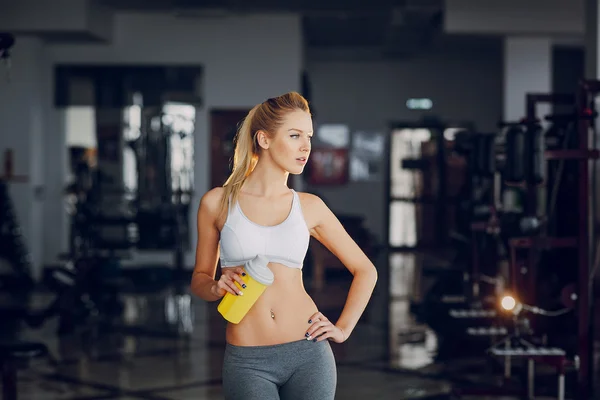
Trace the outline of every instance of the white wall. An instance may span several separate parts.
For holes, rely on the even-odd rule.
[[[477,128],[483,131],[493,131],[502,114],[502,49],[499,45],[486,50],[479,47],[471,53],[465,50],[461,52],[438,51],[402,61],[360,61],[346,55],[345,61],[327,61],[324,56],[317,60],[308,60],[308,69],[312,90],[312,106],[316,109],[318,123],[347,123],[352,131],[362,130],[388,133],[391,121],[417,121],[425,112],[408,110],[404,102],[410,97],[427,97],[433,99],[433,108],[427,112],[438,116],[446,121],[466,120],[474,122]],[[317,191],[325,197],[336,212],[360,215],[366,214],[366,226],[381,239],[385,238],[386,223],[384,219],[385,205],[385,186],[381,183],[367,183],[359,182],[340,187],[313,187],[308,189]]]
[[[139,14],[128,13],[116,15],[114,37],[112,44],[51,45],[48,49],[50,60],[55,63],[158,64],[177,64],[200,65],[204,67],[203,86],[201,93],[204,103],[197,115],[195,158],[196,158],[195,183],[196,194],[194,204],[198,203],[200,198],[209,188],[209,111],[214,108],[227,108],[250,107],[270,97],[292,90],[300,90],[303,46],[300,19],[296,16],[289,15],[204,19],[184,19],[165,14]],[[133,261],[172,262],[172,254],[151,254],[146,252],[135,257]],[[63,216],[53,215],[43,231],[46,238],[55,235],[55,228]],[[45,164],[53,177],[64,176],[64,172],[53,161]],[[45,263],[55,263],[55,248],[48,248],[44,255]],[[195,248],[187,254],[187,264],[192,265]],[[193,228],[195,244],[195,210],[190,217]],[[52,129],[63,130],[59,121]]]

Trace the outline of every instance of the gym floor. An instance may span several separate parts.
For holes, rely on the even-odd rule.
[[[125,309],[121,321],[109,327],[95,326],[58,338],[54,321],[50,321],[38,330],[25,329],[14,333],[21,338],[42,341],[49,347],[57,365],[43,359],[33,361],[29,367],[19,371],[19,399],[43,400],[66,399],[146,399],[150,400],[183,399],[222,399],[221,376],[225,323],[216,311],[216,303],[208,304],[183,293],[174,296],[174,288],[152,293],[124,294]],[[452,392],[460,383],[472,378],[483,382],[484,371],[493,370],[478,358],[442,362],[436,358],[438,347],[436,335],[427,328],[417,323],[411,312],[410,301],[420,296],[419,289],[427,285],[421,271],[425,257],[412,254],[399,254],[390,258],[391,262],[377,261],[381,273],[378,288],[371,304],[350,339],[345,344],[332,344],[338,363],[337,399],[454,399]],[[323,312],[330,317],[340,313],[350,281],[341,274],[327,278],[327,287],[317,292],[307,288]],[[556,398],[556,376],[551,372],[545,377],[539,378],[540,394],[552,396],[535,398]],[[491,397],[479,395],[460,397],[466,399],[510,399],[514,397]],[[48,301],[47,295],[40,294],[34,299],[39,305]],[[192,314],[186,310],[189,304],[193,309]]]

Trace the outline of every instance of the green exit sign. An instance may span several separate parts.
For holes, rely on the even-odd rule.
[[[411,98],[406,101],[406,105],[408,109],[415,110],[428,110],[432,108],[433,104],[432,100],[428,98]]]

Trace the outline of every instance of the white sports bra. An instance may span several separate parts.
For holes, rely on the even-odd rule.
[[[270,262],[282,264],[291,268],[302,269],[310,238],[310,233],[305,221],[301,208],[298,194],[292,189],[293,197],[291,209],[286,219],[278,225],[270,226],[258,225],[247,218],[242,211],[237,201],[235,205],[230,204],[227,218],[220,235],[220,255],[221,267],[239,266],[259,255],[266,256]]]

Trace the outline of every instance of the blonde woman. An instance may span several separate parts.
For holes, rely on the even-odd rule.
[[[373,264],[350,237],[337,219],[320,198],[309,193],[298,193],[287,187],[288,175],[302,173],[310,155],[313,127],[308,102],[298,93],[292,92],[268,100],[254,107],[248,114],[237,133],[233,171],[223,186],[212,189],[203,196],[200,202],[197,220],[198,237],[195,267],[190,287],[197,296],[207,301],[219,301],[227,292],[242,296],[234,282],[242,284],[242,264],[260,254],[267,257],[276,280],[261,296],[239,324],[228,324],[226,331],[226,346],[223,370],[223,390],[227,400],[262,400],[281,399],[334,400],[337,378],[335,361],[329,342],[343,343],[350,336],[371,297],[378,275]],[[334,253],[354,276],[342,313],[335,323],[322,314],[304,288],[302,277],[303,262],[312,235]],[[223,272],[219,280],[214,279],[219,258]]]

